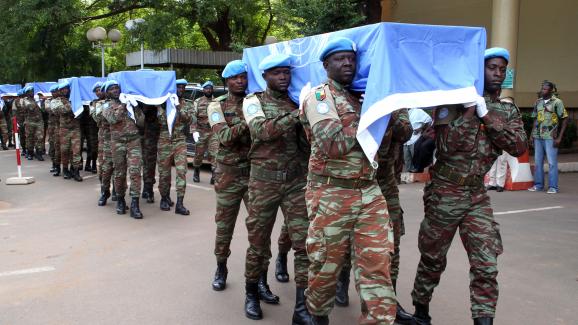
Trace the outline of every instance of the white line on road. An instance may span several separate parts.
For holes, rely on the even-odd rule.
[[[188,187],[191,187],[201,189],[207,191],[212,191],[213,189],[214,188],[210,188],[196,185],[191,184],[187,184]]]
[[[83,178],[82,176],[83,180],[94,178],[98,176],[99,175],[92,175],[88,176],[83,176]]]
[[[0,226],[8,226],[11,224],[7,223],[0,223]]]
[[[550,210],[555,209],[559,209],[564,207],[562,206],[551,206],[553,207],[534,208],[530,209],[516,210],[500,212],[495,212],[494,215],[501,215],[512,214],[529,212],[538,211]]]
[[[49,266],[45,266],[47,267],[42,267],[34,268],[19,270],[3,272],[0,272],[0,277],[12,276],[17,275],[21,275],[32,274],[37,273],[54,271],[55,269],[56,268]]]

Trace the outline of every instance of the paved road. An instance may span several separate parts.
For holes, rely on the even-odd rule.
[[[48,175],[49,162],[24,162],[24,174],[36,176],[36,183],[28,186],[6,186],[3,180],[15,175],[14,152],[0,151],[0,248],[0,324],[215,324],[286,324],[290,322],[294,293],[293,282],[284,285],[271,280],[272,290],[281,296],[281,306],[263,305],[265,319],[257,322],[246,319],[243,314],[244,258],[247,242],[243,221],[247,212],[243,209],[238,220],[229,266],[228,290],[218,293],[211,290],[210,283],[215,267],[213,254],[214,232],[214,193],[208,182],[208,173],[203,173],[201,185],[189,185],[185,202],[192,213],[187,217],[159,211],[158,204],[143,204],[144,220],[136,220],[114,214],[114,206],[97,207],[98,179],[91,174],[82,184]],[[575,325],[578,302],[578,174],[561,174],[561,193],[557,195],[523,192],[492,193],[492,201],[500,223],[505,250],[499,261],[500,300],[495,324],[538,324]],[[431,306],[434,324],[469,324],[468,263],[458,238],[449,253],[449,262]],[[404,306],[411,307],[410,292],[419,256],[416,237],[423,209],[421,197],[423,184],[401,185],[401,201],[406,214],[406,235],[403,239],[399,299]],[[352,305],[347,308],[336,308],[331,316],[332,324],[355,324],[360,302],[352,292]],[[549,208],[541,211],[515,212],[519,210]]]

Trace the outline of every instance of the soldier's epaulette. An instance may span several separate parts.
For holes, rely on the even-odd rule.
[[[228,94],[223,94],[225,95],[222,95],[214,99],[214,101],[222,102],[226,100],[228,98]]]

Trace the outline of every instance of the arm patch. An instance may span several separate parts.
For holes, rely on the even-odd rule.
[[[254,96],[247,96],[243,101],[243,113],[247,124],[249,124],[252,119],[259,117],[265,117],[265,115],[262,109],[261,104],[258,98],[259,97],[252,95]]]
[[[312,129],[315,124],[321,121],[328,119],[340,120],[339,116],[335,107],[335,104],[332,98],[331,94],[327,95],[325,90],[316,89],[305,99],[304,112]],[[322,101],[318,99],[323,98]]]
[[[222,111],[220,103],[216,101],[213,101],[208,105],[207,110],[209,121],[210,126],[212,127],[217,124],[222,123],[226,123],[223,112]]]

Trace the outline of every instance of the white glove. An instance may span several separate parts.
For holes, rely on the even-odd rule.
[[[475,102],[465,103],[463,107],[467,108],[471,107],[475,105],[476,107],[476,113],[478,117],[482,118],[489,113],[484,98],[480,96],[480,97],[477,98]]]
[[[199,132],[195,131],[194,133],[193,131],[193,138],[195,142],[199,142],[198,141],[200,137],[200,136]]]

